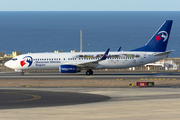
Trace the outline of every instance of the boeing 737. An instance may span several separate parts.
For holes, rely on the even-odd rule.
[[[118,69],[138,66],[153,62],[155,62],[164,58],[166,58],[171,51],[166,51],[166,49],[168,41],[170,34],[171,27],[173,22],[172,20],[166,20],[147,43],[142,47],[128,51],[120,51],[118,50],[114,52],[109,52],[110,48],[109,50],[108,48],[106,52],[78,52],[72,53],[68,52],[60,53],[39,53],[23,54],[15,57],[5,63],[5,67],[6,66],[17,71],[21,71],[21,75],[24,75],[24,70],[54,70],[58,70],[62,73],[74,73],[79,72],[82,70],[87,70],[85,75],[91,75],[93,74],[93,70],[98,69]]]

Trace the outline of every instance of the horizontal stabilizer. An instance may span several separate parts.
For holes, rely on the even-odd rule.
[[[161,53],[153,54],[155,56],[167,55],[173,51],[173,50],[164,52]]]

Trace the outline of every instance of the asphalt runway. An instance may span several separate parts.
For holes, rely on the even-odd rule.
[[[0,118],[4,120],[8,119],[17,120],[24,118],[28,120],[35,119],[57,120],[61,119],[62,120],[71,119],[75,120],[84,119],[92,119],[107,120],[112,119],[117,120],[121,119],[132,120],[144,120],[145,117],[148,120],[157,119],[178,120],[180,116],[179,112],[180,110],[180,89],[174,88],[0,88],[0,93],[1,97],[0,102]]]
[[[71,90],[71,88],[70,89],[62,88],[62,90],[61,91],[46,91],[46,90],[43,90],[43,88],[39,89],[38,88],[25,89],[25,88],[21,89],[18,88],[16,90],[12,90],[12,89],[0,89],[0,96],[1,96],[1,99],[0,99],[0,111],[1,109],[36,108],[37,107],[67,106],[67,105],[88,104],[88,103],[101,102],[109,100],[109,101],[134,101],[134,100],[167,99],[171,98],[180,98],[180,94],[166,94],[166,95],[136,95],[137,96],[110,97],[105,95],[89,94],[88,92],[93,92],[96,91],[105,91],[106,92],[122,91],[118,89],[116,90],[115,89],[101,88],[101,89],[95,88],[86,88],[85,90],[84,88],[78,88],[78,89],[74,88],[74,90]],[[34,90],[34,89],[37,89],[37,91]],[[82,92],[86,92],[86,93],[82,93]],[[47,89],[48,90],[47,88],[44,88],[44,89]],[[40,91],[42,89],[43,91]],[[57,87],[56,89],[58,89]]]
[[[57,106],[72,105],[89,103],[96,102],[98,102],[108,100],[111,98],[106,96],[100,95],[96,95],[84,93],[66,92],[59,92],[41,91],[37,91],[19,90],[2,90],[1,88],[0,93],[0,109],[6,109],[25,108],[42,107]]]
[[[25,75],[23,76],[20,75],[20,73],[14,72],[1,72],[0,75],[0,79],[122,79],[133,79],[150,78],[175,78],[179,79],[180,77],[180,72],[131,72],[113,71],[95,71],[93,75],[88,76],[83,72],[72,74],[73,73],[68,73],[64,74],[60,73],[25,73]]]

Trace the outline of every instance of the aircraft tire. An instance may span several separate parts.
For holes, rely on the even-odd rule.
[[[91,75],[93,75],[93,71],[91,69]]]
[[[86,71],[86,75],[92,75],[93,73],[94,72],[90,69]]]
[[[86,71],[86,75],[90,75],[90,71]]]
[[[22,77],[24,74],[24,72],[21,72]]]

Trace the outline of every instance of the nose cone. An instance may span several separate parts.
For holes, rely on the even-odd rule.
[[[7,63],[6,61],[4,65],[9,68],[11,68],[11,61],[7,61]]]

